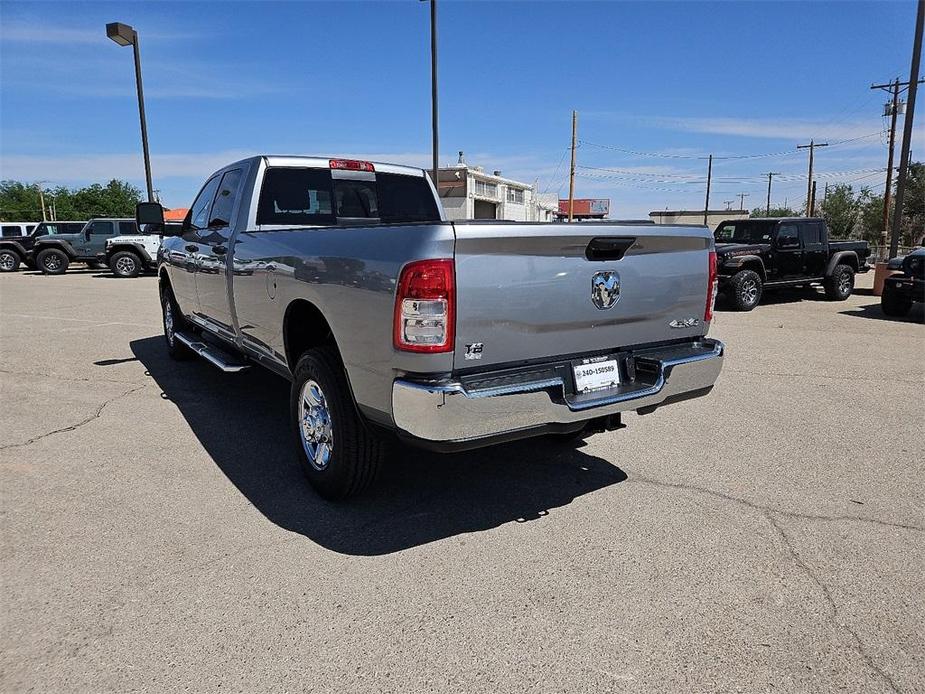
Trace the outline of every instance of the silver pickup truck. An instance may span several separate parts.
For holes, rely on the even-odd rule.
[[[344,498],[369,485],[392,440],[449,452],[543,434],[566,438],[619,428],[622,411],[652,412],[659,406],[707,394],[720,373],[724,344],[708,338],[717,281],[713,236],[706,227],[622,223],[544,224],[484,221],[447,222],[431,181],[421,169],[365,161],[291,156],[257,156],[228,165],[210,177],[196,198],[178,236],[165,237],[157,256],[166,349],[177,360],[198,354],[227,372],[261,365],[291,380],[290,413],[295,448],[312,485],[326,498]],[[138,224],[163,223],[161,207],[142,202],[137,215]]]

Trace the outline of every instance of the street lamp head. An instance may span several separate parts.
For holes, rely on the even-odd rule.
[[[129,25],[115,22],[106,24],[106,33],[109,38],[121,46],[125,46],[134,45],[136,38],[136,31]]]

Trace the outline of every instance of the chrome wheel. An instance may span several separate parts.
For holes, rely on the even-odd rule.
[[[740,289],[742,297],[746,300],[748,304],[752,304],[756,302],[758,298],[758,288],[757,283],[753,280],[747,280],[741,284],[741,289]]]
[[[15,258],[12,253],[6,252],[0,254],[0,271],[4,271],[6,272],[10,271],[14,268],[15,264]]]
[[[126,255],[119,258],[116,262],[116,270],[118,274],[126,276],[133,274],[136,268],[136,263],[132,257]]]
[[[309,379],[302,386],[299,402],[299,432],[302,445],[309,462],[315,469],[322,470],[327,467],[333,452],[333,426],[327,401],[321,388],[316,381]]]
[[[174,321],[172,309],[172,303],[169,296],[163,296],[163,317],[165,336],[170,347],[173,347],[175,338],[174,331]]]
[[[851,272],[842,272],[838,280],[838,289],[841,294],[846,295],[852,290],[852,285],[853,285]]]

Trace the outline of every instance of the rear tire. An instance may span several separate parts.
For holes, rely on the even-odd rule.
[[[854,271],[849,265],[839,264],[833,270],[830,276],[825,279],[825,292],[828,299],[835,301],[843,301],[850,297],[853,291],[854,285]]]
[[[125,278],[135,278],[140,274],[142,265],[141,260],[136,253],[129,251],[121,251],[116,253],[111,257],[109,267],[115,276]]]
[[[70,262],[69,258],[65,252],[56,248],[41,250],[36,257],[36,264],[38,268],[42,273],[50,275],[57,275],[64,274],[67,270]]]
[[[761,277],[754,270],[741,270],[733,276],[729,282],[730,290],[730,299],[734,308],[739,311],[751,311],[759,304],[763,290]]]
[[[0,272],[14,272],[18,270],[21,260],[19,254],[13,251],[4,249],[5,250],[0,250]]]
[[[906,316],[911,308],[912,301],[909,297],[905,296],[894,290],[888,285],[884,285],[881,297],[881,309],[885,315],[893,317],[902,317]]]
[[[331,500],[344,499],[361,493],[373,482],[387,451],[386,443],[371,433],[360,419],[353,403],[341,360],[333,347],[325,346],[309,350],[301,356],[295,368],[290,397],[290,417],[294,441],[300,462],[312,486],[320,496]]]
[[[176,338],[176,332],[183,332],[186,327],[186,321],[173,295],[171,288],[167,285],[162,287],[161,292],[162,317],[165,340],[169,356],[174,360],[181,361],[190,359],[194,354],[187,346]]]

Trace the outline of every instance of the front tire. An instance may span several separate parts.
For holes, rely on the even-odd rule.
[[[843,301],[850,297],[853,291],[854,285],[854,271],[849,265],[839,264],[833,270],[830,276],[825,279],[825,292],[828,299],[835,301]]]
[[[56,248],[41,250],[36,257],[36,264],[38,268],[42,273],[50,275],[58,275],[63,274],[67,271],[70,260],[66,253]]]
[[[181,361],[187,360],[194,356],[192,351],[183,343],[176,338],[176,333],[183,331],[186,326],[186,322],[169,286],[164,286],[161,291],[162,320],[166,345],[169,356],[174,360]]]
[[[760,301],[763,289],[761,277],[754,270],[741,270],[732,277],[729,283],[731,303],[737,311],[752,311]]]
[[[19,256],[15,251],[5,250],[0,250],[0,272],[14,272],[18,270],[21,261]]]
[[[881,299],[881,309],[885,315],[893,317],[902,317],[906,316],[911,308],[912,300],[908,297],[901,294],[890,287],[890,285],[885,285],[882,292]]]
[[[121,251],[116,253],[111,257],[109,267],[115,276],[125,278],[135,278],[140,274],[141,268],[141,261],[137,254],[130,251]]]
[[[386,444],[369,431],[359,417],[353,403],[341,360],[333,347],[326,346],[310,350],[301,356],[295,368],[290,397],[290,417],[299,460],[311,484],[320,496],[331,500],[344,499],[362,492],[373,482],[386,453]]]

